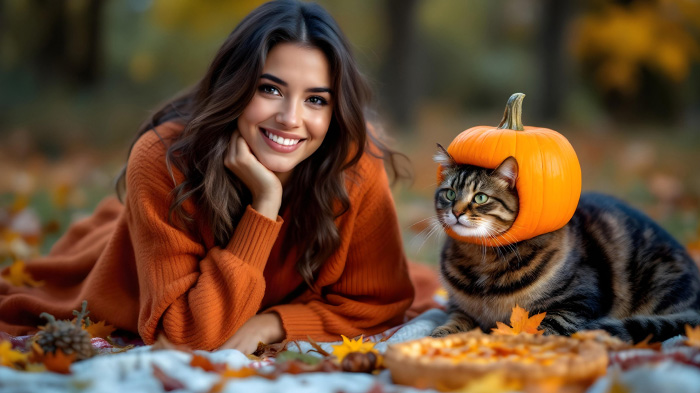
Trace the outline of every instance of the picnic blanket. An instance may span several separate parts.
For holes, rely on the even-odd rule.
[[[193,355],[204,356],[213,363],[224,363],[231,369],[272,367],[275,359],[253,360],[236,350],[186,352],[175,350],[154,350],[149,346],[140,346],[116,354],[120,349],[101,339],[93,339],[93,345],[101,354],[90,359],[74,363],[71,367],[71,374],[65,375],[48,372],[27,372],[0,366],[0,392],[40,392],[44,393],[89,392],[127,392],[131,393],[172,391],[183,392],[314,392],[325,393],[348,392],[434,392],[393,384],[389,370],[383,370],[377,375],[343,372],[293,374],[283,374],[274,380],[259,377],[231,378],[222,382],[221,376],[190,365]],[[700,392],[700,349],[682,345],[684,338],[679,336],[663,343],[661,350],[635,349],[611,353],[611,365],[607,375],[599,379],[588,389],[587,393],[624,392],[676,392],[683,393]],[[424,337],[447,319],[447,314],[439,309],[430,309],[409,322],[368,339],[378,343],[374,346],[381,354],[390,344]],[[300,341],[286,349],[306,353],[314,348],[313,343]],[[11,337],[14,346],[23,346],[30,336]],[[319,343],[323,350],[330,352],[337,343]],[[164,379],[170,378],[179,383],[168,386]],[[159,378],[154,372],[155,368],[162,372]]]

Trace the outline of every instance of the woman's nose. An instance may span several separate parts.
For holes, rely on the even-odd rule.
[[[299,126],[300,122],[300,115],[299,111],[301,106],[294,100],[287,100],[276,116],[276,121],[281,124],[288,128],[295,128]]]

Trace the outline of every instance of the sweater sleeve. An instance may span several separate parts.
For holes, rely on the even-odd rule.
[[[173,343],[187,345],[193,348],[210,350],[219,347],[244,323],[258,312],[265,291],[264,268],[282,223],[280,218],[274,221],[264,217],[248,206],[226,247],[214,247],[207,250],[202,241],[168,221],[174,179],[168,171],[165,162],[165,148],[160,140],[147,134],[137,142],[132,151],[127,169],[127,215],[139,279],[140,302],[139,321],[139,333],[148,345],[162,333]]]
[[[280,315],[288,340],[306,339],[307,335],[321,341],[337,341],[341,334],[351,337],[378,333],[404,322],[404,313],[413,301],[414,291],[408,275],[406,262],[394,204],[381,159],[367,158],[364,163],[365,169],[362,174],[362,191],[351,197],[351,206],[340,228],[342,238],[350,239],[325,264],[319,273],[317,282],[319,286],[315,292],[310,291],[293,303],[271,307],[265,312],[275,312]]]

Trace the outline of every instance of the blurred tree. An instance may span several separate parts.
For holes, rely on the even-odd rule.
[[[573,48],[575,57],[581,63],[584,75],[602,98],[606,106],[615,118],[626,120],[642,120],[655,119],[666,122],[678,119],[680,113],[689,100],[684,98],[685,83],[690,77],[692,67],[700,62],[700,47],[698,43],[700,24],[700,3],[693,0],[621,0],[614,2],[600,0],[590,3],[584,14],[578,19]]]
[[[4,33],[7,37],[5,43],[12,46],[11,49],[17,58],[12,65],[24,67],[28,65],[36,74],[39,80],[64,80],[76,85],[85,86],[93,84],[97,79],[102,56],[101,35],[103,0],[37,0],[13,1],[9,0],[4,5],[5,22],[8,26]]]
[[[572,13],[572,2],[557,0],[543,0],[541,4],[541,15],[537,42],[538,46],[536,59],[540,63],[538,67],[540,86],[536,117],[536,121],[545,121],[558,118],[561,114],[562,107],[565,102],[569,79],[567,74],[565,46],[567,43],[565,39],[566,33],[565,31],[571,19]]]
[[[419,72],[417,58],[419,52],[417,37],[417,12],[419,0],[385,0],[385,14],[388,38],[388,47],[385,53],[381,70],[383,88],[380,92],[380,96],[391,118],[403,133],[411,132],[415,127],[414,122],[419,93]]]

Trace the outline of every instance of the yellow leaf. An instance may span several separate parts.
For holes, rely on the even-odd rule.
[[[88,326],[83,328],[94,338],[106,338],[117,329],[110,325],[106,325],[104,321],[101,321],[96,323],[92,323]]]
[[[510,327],[501,322],[497,322],[497,328],[492,329],[493,334],[510,335],[525,333],[539,335],[543,334],[545,330],[537,330],[540,324],[546,315],[546,313],[542,313],[529,317],[529,313],[525,310],[517,305],[512,310],[510,321],[511,325]]]
[[[687,337],[686,344],[690,346],[696,347],[700,347],[700,326],[692,327],[691,326],[686,324],[685,327],[686,335]]]
[[[10,283],[15,286],[28,286],[37,287],[42,285],[45,283],[42,281],[37,281],[32,278],[25,270],[25,264],[22,260],[17,260],[8,268],[6,272],[3,272],[2,277],[4,279]]]
[[[363,343],[363,336],[361,336],[356,340],[352,340],[343,335],[341,335],[343,343],[339,345],[332,345],[333,349],[333,355],[335,355],[339,364],[345,357],[345,356],[352,352],[357,352],[364,353],[373,352],[378,355],[378,353],[374,347],[374,343],[368,341]]]
[[[12,349],[12,344],[8,341],[2,341],[0,344],[0,366],[13,367],[19,364],[27,363],[28,359],[28,355]]]
[[[508,381],[505,377],[505,373],[498,371],[500,372],[492,372],[471,381],[461,389],[456,391],[460,393],[496,393],[517,391],[521,389],[521,385],[513,381]]]

